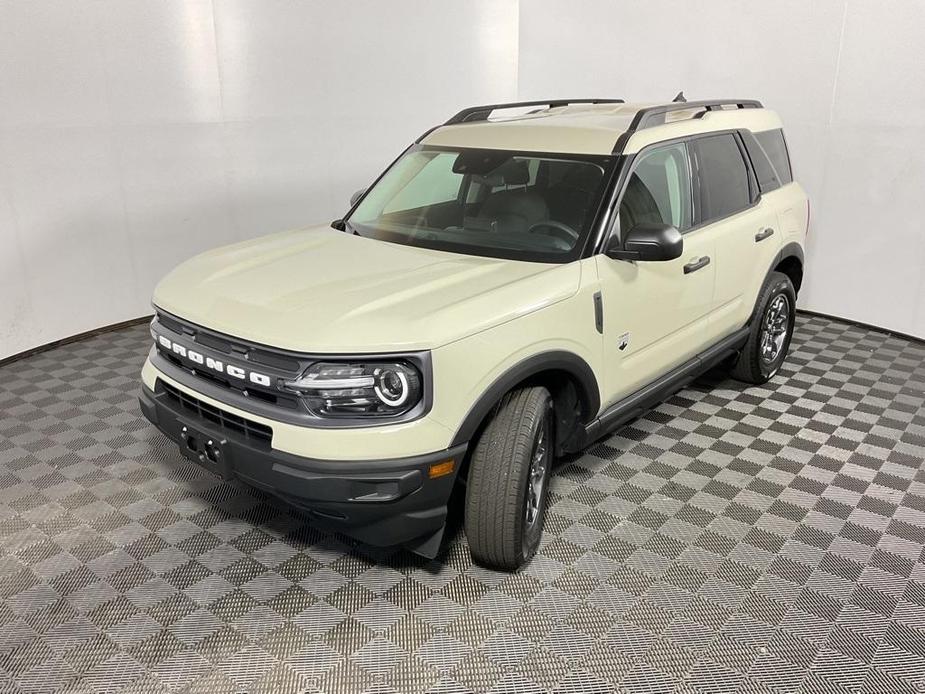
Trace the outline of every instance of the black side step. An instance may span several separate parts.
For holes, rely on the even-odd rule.
[[[586,425],[582,448],[648,411],[691,382],[700,375],[740,350],[748,339],[749,327],[745,326],[708,349],[605,410],[598,418]]]

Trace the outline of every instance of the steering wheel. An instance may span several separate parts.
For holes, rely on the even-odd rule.
[[[571,244],[575,242],[579,237],[579,233],[569,226],[561,222],[553,220],[546,220],[535,223],[528,228],[528,233],[537,233],[537,230],[545,228],[551,232],[546,234],[563,240]]]

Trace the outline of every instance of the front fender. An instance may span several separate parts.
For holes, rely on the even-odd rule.
[[[582,423],[590,421],[600,408],[599,386],[593,370],[586,361],[572,352],[562,351],[549,351],[533,355],[516,363],[494,380],[491,384],[474,403],[458,428],[451,444],[454,446],[469,442],[475,434],[483,420],[507,392],[520,383],[545,371],[554,371],[567,373],[576,385],[577,393],[581,407]]]

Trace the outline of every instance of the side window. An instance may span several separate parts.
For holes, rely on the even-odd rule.
[[[695,139],[691,144],[696,163],[697,187],[700,216],[699,223],[705,223],[737,212],[751,205],[751,195],[749,183],[749,172],[735,136],[731,134],[724,134]]]
[[[421,168],[419,172],[412,172],[413,176],[382,210],[384,214],[393,213],[456,200],[464,177],[460,174],[453,173],[452,169],[458,152],[442,152],[437,154]]]
[[[776,189],[782,185],[780,178],[765,150],[750,131],[740,131],[747,152],[756,176],[759,189],[762,193],[767,193]]]
[[[793,181],[790,160],[782,130],[777,129],[763,132],[755,133],[755,138],[764,150],[774,167],[781,181],[782,186]]]
[[[691,227],[691,193],[690,170],[686,144],[681,143],[647,151],[640,156],[626,185],[619,211],[620,228],[624,234],[634,226],[645,223],[670,224],[682,231]]]

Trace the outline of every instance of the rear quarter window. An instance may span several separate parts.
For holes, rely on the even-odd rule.
[[[790,159],[783,133],[781,129],[778,129],[755,133],[754,137],[761,146],[774,168],[783,186],[793,181]]]
[[[776,189],[782,185],[780,177],[765,150],[757,140],[754,134],[747,130],[740,133],[756,177],[760,193],[767,193]]]

